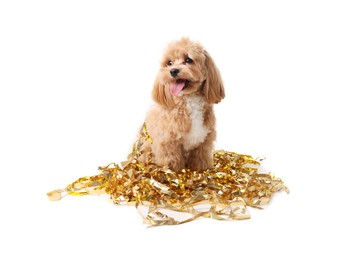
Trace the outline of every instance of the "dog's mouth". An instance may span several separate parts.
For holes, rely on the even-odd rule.
[[[173,96],[176,96],[187,87],[190,82],[189,80],[183,79],[178,79],[173,83],[171,85],[171,92]]]

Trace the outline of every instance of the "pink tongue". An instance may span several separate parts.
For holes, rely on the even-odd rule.
[[[171,92],[173,96],[177,96],[182,90],[185,84],[185,81],[180,81],[177,83],[173,83],[171,86]]]

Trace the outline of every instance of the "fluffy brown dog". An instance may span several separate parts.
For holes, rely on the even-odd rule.
[[[153,88],[153,98],[156,103],[148,112],[145,120],[148,132],[154,142],[146,142],[143,148],[151,150],[153,162],[160,166],[164,166],[176,171],[180,171],[184,168],[199,169],[213,168],[213,144],[216,138],[215,121],[215,116],[213,110],[213,104],[218,103],[225,97],[224,88],[220,73],[207,51],[197,42],[193,42],[187,38],[182,38],[181,40],[171,43],[168,47],[161,62],[161,66]],[[143,161],[149,159],[143,157]]]

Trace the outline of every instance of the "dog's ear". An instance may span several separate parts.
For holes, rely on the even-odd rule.
[[[215,103],[219,103],[225,96],[224,86],[220,73],[213,60],[207,51],[204,51],[205,56],[206,78],[203,88],[203,93],[205,97],[207,102],[211,104]]]
[[[170,86],[165,84],[161,81],[159,76],[158,76],[155,81],[152,92],[152,96],[154,101],[159,104],[165,107],[171,108],[175,106],[175,102],[174,101],[172,95],[170,91]]]

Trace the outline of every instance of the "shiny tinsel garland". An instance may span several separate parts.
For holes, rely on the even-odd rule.
[[[167,168],[160,167],[152,163],[150,158],[146,165],[138,160],[139,156],[145,152],[150,153],[149,151],[141,151],[142,144],[146,141],[152,141],[144,124],[137,141],[134,145],[133,149],[126,162],[122,162],[121,165],[113,164],[103,167],[99,167],[100,174],[95,176],[83,177],[68,185],[64,190],[60,189],[47,193],[50,200],[60,200],[64,192],[76,196],[91,194],[108,194],[113,203],[119,205],[135,205],[143,217],[145,223],[151,225],[171,225],[185,223],[203,217],[222,220],[239,219],[246,219],[250,218],[247,206],[259,208],[268,203],[273,193],[280,191],[288,191],[282,180],[271,175],[257,172],[261,159],[254,160],[251,156],[221,150],[214,152],[214,168],[206,170],[199,170],[185,169],[179,172],[175,172]],[[150,154],[146,157],[151,158]]]

